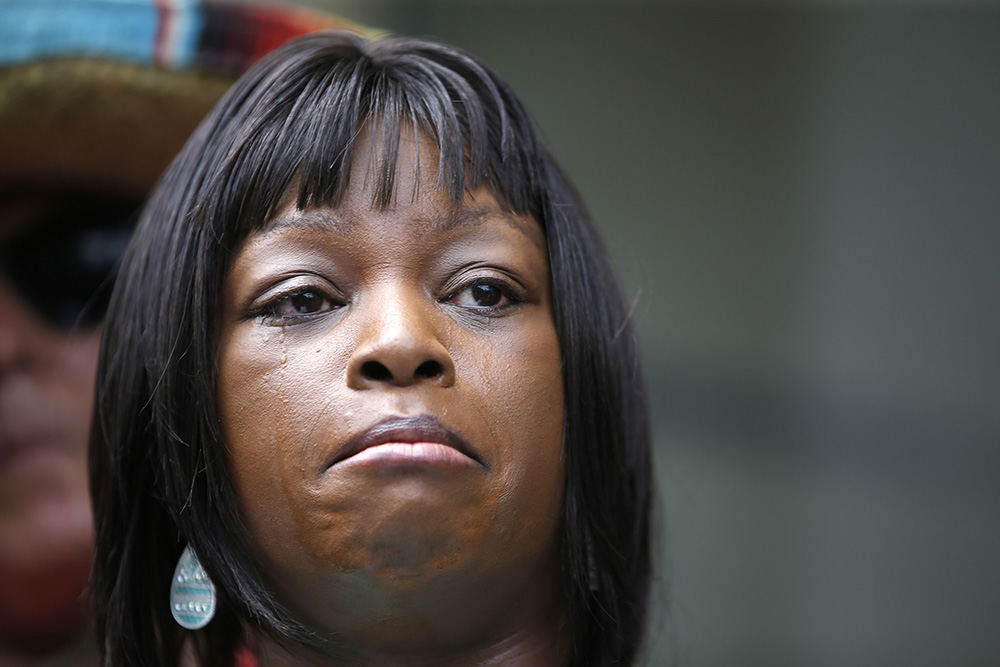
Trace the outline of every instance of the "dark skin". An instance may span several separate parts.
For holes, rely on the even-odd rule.
[[[280,599],[309,625],[342,641],[339,657],[262,642],[261,665],[377,665],[566,664],[569,639],[559,581],[558,535],[563,505],[563,393],[558,340],[554,328],[544,235],[535,219],[506,212],[485,188],[470,192],[457,206],[438,188],[434,146],[424,138],[418,141],[403,135],[394,204],[384,211],[371,208],[369,143],[361,135],[347,193],[338,207],[301,211],[289,202],[270,225],[241,244],[225,282],[220,345],[219,405],[238,495],[257,554]],[[389,419],[408,427],[385,435],[379,426]]]

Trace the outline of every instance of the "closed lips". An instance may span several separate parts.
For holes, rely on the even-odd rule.
[[[341,462],[351,458],[354,462],[403,459],[433,463],[463,462],[469,459],[487,468],[481,457],[460,437],[442,425],[440,421],[428,414],[415,417],[394,417],[381,421],[353,438],[340,448],[323,468],[327,470]]]

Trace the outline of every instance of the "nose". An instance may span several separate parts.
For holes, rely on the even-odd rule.
[[[386,387],[407,387],[425,383],[446,387],[453,385],[455,380],[454,362],[448,350],[441,340],[438,329],[441,313],[436,312],[437,303],[412,289],[409,294],[400,292],[388,298],[373,296],[367,306],[360,307],[358,315],[362,319],[360,341],[349,359],[347,371],[348,387],[359,390]]]

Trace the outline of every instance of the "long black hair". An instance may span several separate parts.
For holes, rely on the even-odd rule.
[[[438,187],[460,202],[467,190],[484,184],[512,212],[530,214],[541,224],[547,240],[555,323],[561,349],[565,400],[566,497],[561,541],[563,589],[568,607],[573,665],[628,665],[635,661],[642,641],[650,582],[650,472],[647,400],[633,332],[605,252],[577,194],[538,140],[530,119],[509,87],[495,73],[461,50],[403,37],[370,42],[346,33],[329,32],[303,37],[274,52],[242,77],[200,126],[152,194],[123,263],[107,317],[100,360],[91,453],[91,482],[97,525],[94,589],[97,629],[106,665],[175,665],[188,636],[205,664],[228,665],[246,627],[280,641],[322,646],[324,640],[296,620],[268,591],[253,559],[230,473],[217,410],[217,330],[221,288],[234,249],[248,234],[267,223],[284,197],[294,195],[300,208],[337,204],[347,185],[358,129],[377,122],[379,159],[372,205],[383,208],[392,202],[400,131],[404,124],[430,137],[439,148]],[[176,626],[168,610],[168,595],[174,566],[186,542],[192,545],[219,592],[218,614],[207,628],[191,633]]]

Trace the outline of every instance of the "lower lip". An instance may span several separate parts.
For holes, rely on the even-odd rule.
[[[340,462],[355,465],[373,466],[382,465],[467,465],[474,462],[471,458],[451,447],[440,443],[432,442],[401,443],[397,442],[389,442],[367,448]]]

